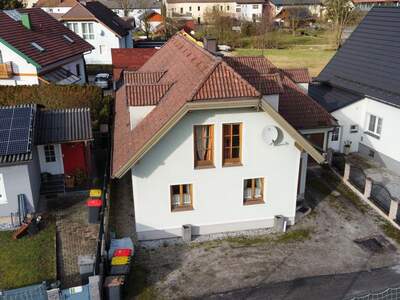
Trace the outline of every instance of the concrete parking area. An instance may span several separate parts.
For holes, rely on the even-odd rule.
[[[284,234],[268,234],[250,232],[237,236],[203,242],[195,241],[189,244],[170,244],[166,242],[160,247],[151,249],[139,248],[135,260],[135,264],[126,291],[126,299],[132,299],[137,296],[155,298],[180,298],[205,297],[218,293],[239,289],[253,287],[307,277],[314,276],[355,272],[396,265],[400,257],[399,244],[400,234],[392,228],[337,180],[333,179],[334,174],[317,169],[309,174],[307,186],[307,202],[313,209],[311,213],[301,219]]]

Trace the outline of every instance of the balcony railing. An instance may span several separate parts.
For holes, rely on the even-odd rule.
[[[7,79],[12,77],[13,75],[12,65],[11,62],[7,62],[5,63],[1,63],[0,66],[0,79]]]

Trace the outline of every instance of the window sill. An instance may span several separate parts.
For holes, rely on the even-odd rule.
[[[215,165],[213,164],[209,164],[211,165],[199,165],[194,167],[194,169],[210,169],[215,168]]]
[[[221,166],[224,167],[239,167],[244,165],[240,162],[236,163],[225,163]]]
[[[256,200],[244,200],[243,205],[247,206],[250,205],[264,204],[266,203],[262,200],[258,200],[254,199]]]
[[[380,136],[374,133],[367,131],[365,131],[364,134],[368,135],[374,138],[379,140],[380,138]]]
[[[193,209],[193,207],[191,206],[189,207],[181,207],[171,208],[171,212],[177,212],[188,211],[192,211]]]

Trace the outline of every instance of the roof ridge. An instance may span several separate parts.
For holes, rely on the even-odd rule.
[[[215,70],[220,63],[220,61],[216,61],[214,64],[207,73],[206,77],[205,75],[202,81],[200,81],[194,89],[188,100],[191,101],[193,101],[195,96],[197,95],[197,94],[204,85],[211,75]]]

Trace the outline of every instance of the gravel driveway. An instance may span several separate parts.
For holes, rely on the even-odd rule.
[[[126,299],[132,299],[136,296],[147,298],[182,298],[203,297],[222,292],[311,276],[345,273],[395,265],[400,258],[399,246],[386,235],[382,227],[382,221],[377,214],[360,202],[341,185],[334,186],[331,178],[310,175],[308,181],[307,200],[314,208],[312,212],[300,220],[285,235],[265,234],[247,237],[234,237],[204,242],[193,242],[188,245],[164,245],[154,249],[139,248],[134,269],[127,288]],[[354,242],[356,240],[377,236],[384,242],[381,246],[370,249]],[[333,196],[333,189],[339,191]],[[325,183],[330,182],[330,187]]]

